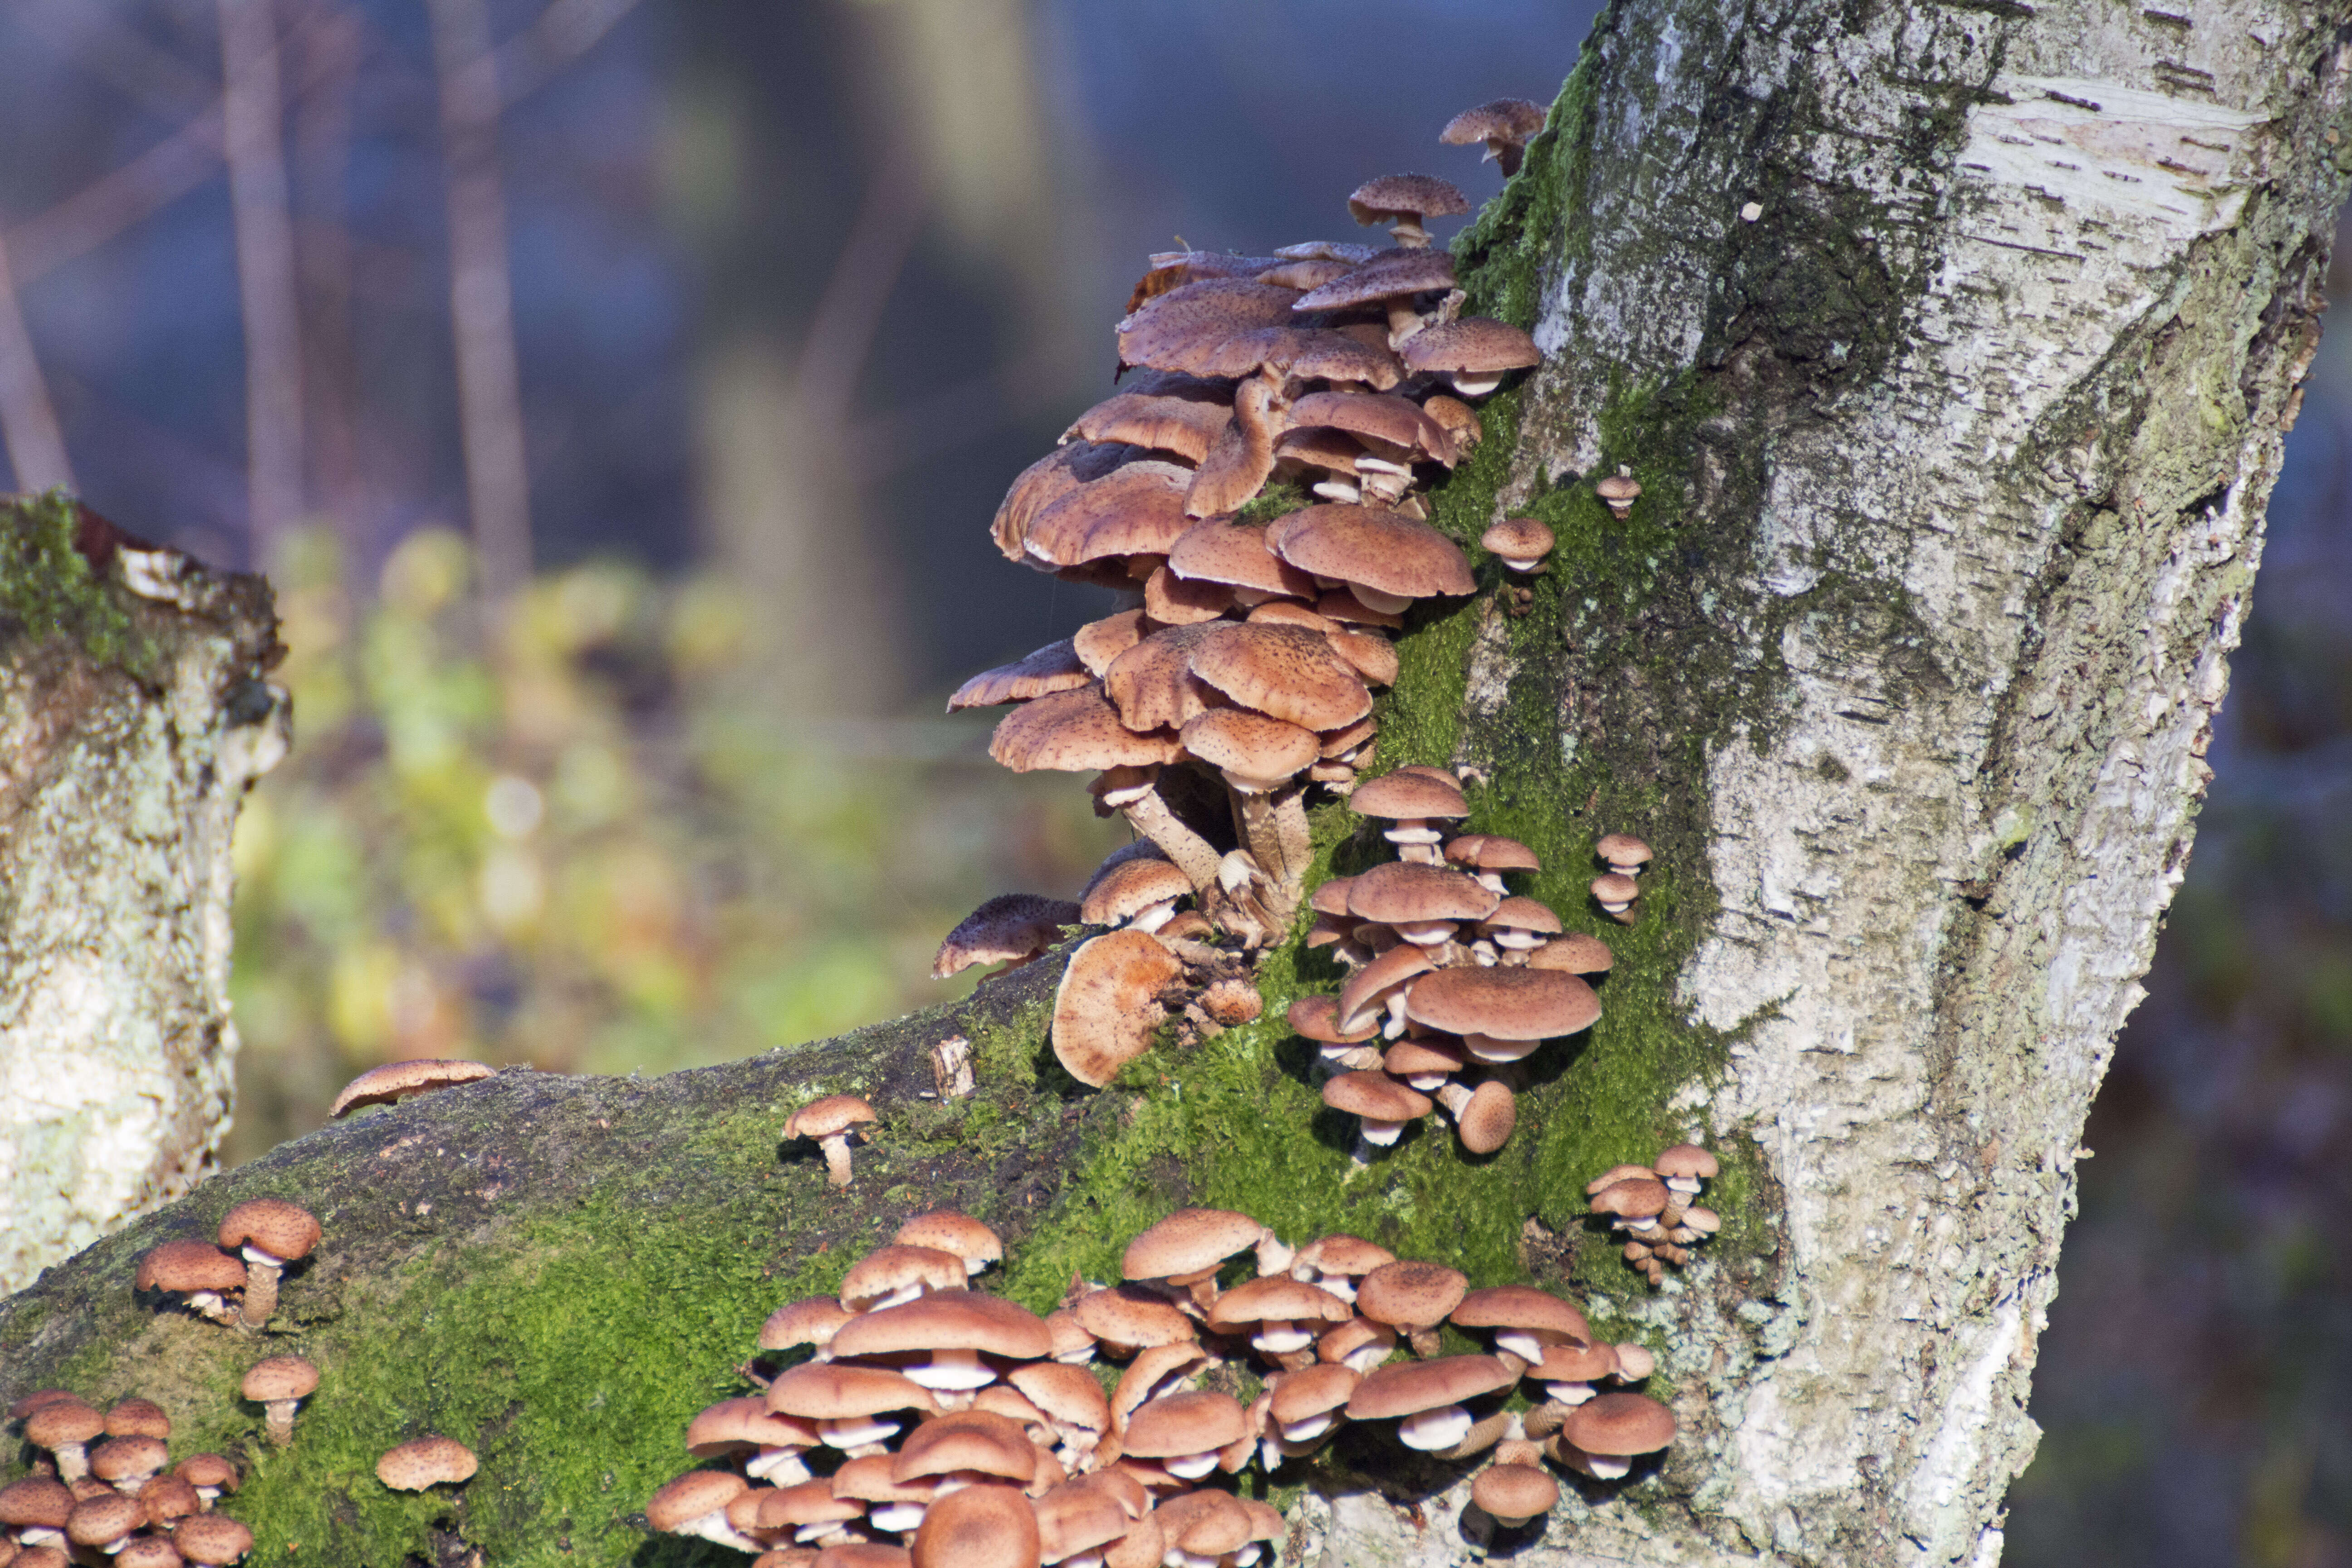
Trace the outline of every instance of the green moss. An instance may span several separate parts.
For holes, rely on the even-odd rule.
[[[77,501],[61,488],[42,494],[0,500],[0,643],[15,636],[38,641],[59,637],[74,645],[97,664],[120,667],[142,679],[151,678],[157,654],[123,604],[124,591],[100,579],[74,544],[80,514]]]

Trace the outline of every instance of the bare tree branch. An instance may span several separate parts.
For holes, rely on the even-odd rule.
[[[531,559],[528,482],[513,327],[505,208],[499,166],[497,130],[500,103],[488,13],[481,0],[428,0],[440,89],[450,250],[451,306],[469,513],[488,604],[500,605],[528,579]]]
[[[224,119],[246,353],[247,493],[250,559],[266,567],[303,507],[301,349],[293,242],[281,133],[282,101],[274,0],[218,0],[224,68]]]
[[[20,309],[5,246],[0,246],[0,428],[18,490],[37,490],[58,485],[71,486],[73,479],[61,431]]]

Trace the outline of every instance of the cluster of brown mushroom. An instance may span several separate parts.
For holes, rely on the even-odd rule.
[[[1095,890],[1148,931],[1191,899],[1204,924],[1254,948],[1284,931],[1300,897],[1307,851],[1306,792],[1319,784],[1344,793],[1374,742],[1371,690],[1395,679],[1399,659],[1391,637],[1417,600],[1469,595],[1475,587],[1461,548],[1429,524],[1417,481],[1453,466],[1482,432],[1469,403],[1539,358],[1528,334],[1499,321],[1464,316],[1451,256],[1431,246],[1425,218],[1467,212],[1467,198],[1444,179],[1408,174],[1368,181],[1349,200],[1359,223],[1391,226],[1391,248],[1316,240],[1256,257],[1194,250],[1155,255],[1118,330],[1120,370],[1142,373],[1072,424],[1058,449],[1017,477],[992,525],[1002,552],[1023,565],[1128,592],[1127,606],[1014,663],[972,678],[949,706],[1016,705],[996,731],[991,754],[1010,768],[1091,772],[1099,812],[1121,812],[1155,854],[1104,868]],[[1069,905],[1017,896],[986,905],[974,921],[1022,933],[959,931],[942,950],[937,974],[985,957],[1016,962],[1073,920]],[[1523,140],[1541,111],[1500,104],[1454,141]],[[1310,492],[1313,501],[1267,521],[1244,512],[1272,480]]]
[[[1706,1182],[1718,1174],[1719,1163],[1711,1152],[1686,1142],[1664,1149],[1648,1165],[1617,1165],[1586,1185],[1591,1214],[1610,1215],[1612,1227],[1625,1234],[1623,1259],[1654,1287],[1663,1283],[1666,1265],[1681,1268],[1690,1260],[1687,1249],[1718,1232],[1721,1220],[1715,1211],[1696,1203]]]
[[[199,1452],[173,1464],[169,1455],[170,1416],[144,1397],[127,1397],[102,1412],[68,1390],[49,1389],[29,1394],[10,1408],[8,1415],[37,1454],[32,1474],[0,1489],[0,1568],[65,1568],[71,1563],[109,1561],[131,1568],[178,1568],[182,1564],[234,1564],[250,1550],[254,1541],[247,1526],[214,1509],[217,1499],[239,1486],[238,1468],[222,1455]]]
[[[1360,785],[1349,799],[1351,811],[1379,820],[1401,858],[1318,887],[1308,946],[1327,948],[1350,973],[1338,994],[1300,998],[1288,1010],[1290,1027],[1320,1047],[1324,1102],[1360,1119],[1359,1163],[1371,1147],[1392,1144],[1406,1126],[1443,1106],[1468,1152],[1488,1155],[1503,1147],[1517,1128],[1517,1091],[1525,1087],[1523,1064],[1545,1040],[1579,1033],[1599,1020],[1601,1005],[1587,977],[1607,973],[1614,960],[1609,946],[1590,935],[1565,932],[1558,914],[1534,898],[1511,893],[1506,876],[1540,868],[1532,850],[1499,834],[1448,833],[1438,825],[1461,821],[1469,812],[1458,778],[1442,767],[1409,765]]]
[[[1528,1286],[1471,1290],[1463,1274],[1338,1235],[1293,1249],[1246,1214],[1184,1209],[1138,1235],[1125,1249],[1120,1285],[1074,1284],[1062,1307],[1044,1318],[971,1286],[1003,1249],[989,1227],[950,1210],[919,1215],[846,1272],[838,1294],[788,1303],[761,1330],[761,1352],[799,1360],[755,1394],[721,1401],[694,1416],[685,1436],[690,1455],[719,1463],[678,1476],[647,1502],[648,1523],[757,1553],[754,1568],[1022,1568],[1254,1563],[1285,1531],[1279,1513],[1215,1484],[1256,1462],[1269,1472],[1321,1449],[1347,1422],[1389,1425],[1403,1445],[1452,1460],[1495,1454],[1473,1491],[1488,1521],[1512,1527],[1549,1511],[1559,1495],[1546,1458],[1601,1480],[1625,1477],[1637,1457],[1664,1448],[1675,1432],[1673,1414],[1647,1395],[1595,1385],[1641,1382],[1653,1369],[1645,1349],[1599,1341],[1573,1304]],[[1491,1343],[1486,1353],[1442,1355],[1438,1330],[1444,1324]],[[1540,1385],[1528,1409],[1505,1408],[1523,1380]],[[1122,1365],[1108,1394],[1098,1359]],[[1219,1277],[1254,1268],[1255,1275],[1221,1289]]]
[[[190,1310],[215,1321],[257,1331],[265,1326],[277,1310],[279,1279],[289,1266],[308,1257],[321,1237],[320,1223],[305,1209],[286,1200],[266,1197],[243,1201],[227,1210],[217,1229],[217,1246],[193,1237],[166,1241],[142,1256],[135,1276],[135,1289],[175,1297]]]

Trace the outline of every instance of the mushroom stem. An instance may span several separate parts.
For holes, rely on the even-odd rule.
[[[265,1427],[270,1442],[278,1447],[289,1447],[292,1439],[296,1409],[299,1402],[297,1398],[265,1401]]]
[[[846,1187],[852,1181],[850,1141],[846,1133],[825,1136],[819,1140],[828,1170],[828,1184],[835,1187]]]
[[[1156,845],[1192,884],[1196,893],[1204,895],[1217,883],[1218,852],[1172,813],[1156,785],[1120,808],[1131,827]]]
[[[1265,873],[1273,896],[1266,900],[1268,911],[1278,926],[1286,926],[1296,910],[1302,889],[1307,857],[1303,805],[1297,805],[1299,831],[1294,834],[1281,818],[1284,814],[1275,793],[1260,791],[1245,792],[1227,785],[1234,822],[1244,842]],[[1280,792],[1296,806],[1300,794],[1295,784]]]
[[[241,1302],[241,1321],[246,1328],[257,1329],[267,1325],[278,1304],[282,1267],[277,1259],[248,1247],[246,1250],[247,1278]]]

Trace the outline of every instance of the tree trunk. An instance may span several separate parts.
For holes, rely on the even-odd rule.
[[[320,1260],[287,1281],[278,1339],[323,1368],[319,1420],[237,1498],[266,1553],[389,1562],[450,1529],[499,1562],[640,1560],[643,1499],[687,1464],[677,1436],[691,1411],[727,1392],[770,1309],[821,1289],[909,1212],[963,1205],[1007,1235],[1006,1292],[1043,1308],[1076,1271],[1102,1279],[1134,1230],[1182,1203],[1247,1208],[1291,1240],[1344,1228],[1491,1282],[1530,1277],[1574,1292],[1604,1332],[1650,1342],[1684,1429],[1660,1473],[1628,1485],[1578,1483],[1519,1562],[1990,1563],[2006,1487],[2033,1450],[2024,1401],[2089,1103],[2186,857],[2207,731],[2259,554],[2263,510],[2315,334],[2346,103],[2345,9],[2263,5],[2230,21],[1997,3],[1936,10],[1803,4],[1760,15],[1665,0],[1611,10],[1517,178],[1459,244],[1472,307],[1533,325],[1546,365],[1484,406],[1488,437],[1433,501],[1438,524],[1465,541],[1507,511],[1543,516],[1561,541],[1525,616],[1480,599],[1416,617],[1381,730],[1381,763],[1454,760],[1474,775],[1472,827],[1518,837],[1544,858],[1533,892],[1619,952],[1590,1037],[1538,1053],[1517,1140],[1482,1163],[1428,1126],[1351,1178],[1349,1131],[1320,1109],[1282,1005],[1333,981],[1320,959],[1279,946],[1262,971],[1265,1021],[1145,1057],[1100,1095],[1076,1088],[1044,1047],[1049,964],[983,986],[970,1004],[816,1046],[647,1083],[509,1074],[304,1138],[98,1247],[0,1308],[0,1398],[67,1376],[88,1395],[156,1398],[194,1443],[252,1443],[232,1387],[260,1346],[130,1296],[135,1253],[260,1191],[301,1197],[327,1222]],[[1464,1560],[1465,1473],[1364,1436],[1297,1469],[1292,1557],[1347,1566]],[[1695,1134],[1724,1155],[1713,1255],[1652,1294],[1583,1215],[1586,1179]],[[399,1501],[352,1481],[383,1447],[430,1427],[473,1443],[484,1468],[461,1503]],[[828,1189],[814,1150],[776,1142],[793,1104],[842,1090],[866,1094],[884,1118],[849,1189]],[[1639,830],[1658,850],[1633,926],[1615,927],[1583,897],[1598,835]],[[927,1100],[929,1046],[952,1030],[974,1040],[979,1095]],[[1375,855],[1341,807],[1316,814],[1317,876]],[[1624,463],[1645,487],[1627,520],[1611,518],[1589,482]]]
[[[132,538],[55,494],[0,504],[0,1288],[12,1289],[131,1218],[177,1198],[207,1173],[228,1122],[236,1038],[227,1004],[231,829],[244,790],[285,751],[283,695],[261,678],[278,653],[268,587],[258,577],[222,574]]]

